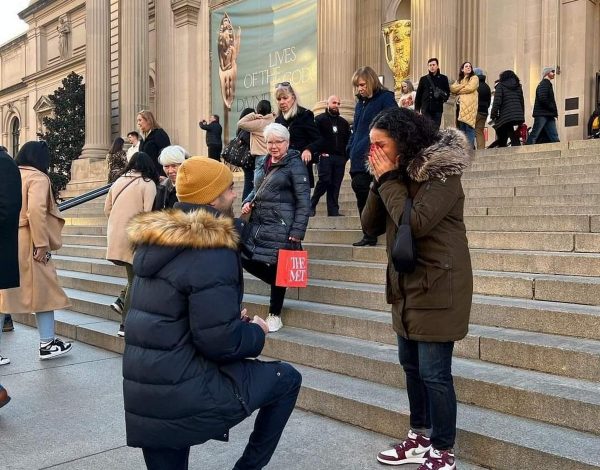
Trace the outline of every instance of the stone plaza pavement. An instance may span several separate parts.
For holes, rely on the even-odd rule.
[[[72,353],[49,361],[39,361],[36,350],[38,335],[35,329],[17,323],[14,332],[2,334],[2,354],[12,359],[11,364],[0,367],[0,382],[7,388],[13,400],[0,411],[0,470],[23,470],[46,469],[68,470],[145,469],[141,450],[126,447],[122,391],[121,355],[75,341]],[[376,452],[390,444],[391,438],[350,426],[318,415],[296,410],[292,416],[273,459],[267,468],[293,470],[376,469],[386,468],[375,461]],[[232,430],[230,443],[223,443],[214,441],[192,448],[190,469],[215,470],[229,470],[241,454],[252,427],[252,417]],[[462,470],[473,470],[481,467],[460,464]],[[407,465],[402,470],[414,470],[417,465]]]

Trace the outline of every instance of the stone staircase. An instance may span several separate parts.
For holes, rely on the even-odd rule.
[[[455,346],[454,377],[459,402],[457,451],[460,458],[491,469],[600,469],[600,165],[600,144],[593,141],[576,142],[480,151],[462,182],[467,196],[465,215],[474,271],[474,294],[469,335]],[[400,439],[408,429],[408,403],[388,306],[384,301],[385,246],[357,248],[350,245],[361,237],[358,215],[349,182],[345,180],[340,199],[344,217],[326,218],[323,200],[311,221],[304,245],[310,256],[310,281],[307,289],[289,289],[283,313],[285,328],[269,337],[263,354],[295,363],[305,377],[298,407]],[[108,306],[125,283],[125,270],[105,261],[106,220],[102,214],[103,201],[97,200],[65,212],[64,246],[54,257],[61,283],[72,300],[71,310],[57,312],[58,334],[121,353],[124,341],[116,336],[119,318]],[[269,286],[246,274],[244,300],[250,314],[267,315]],[[21,321],[34,325],[33,316],[21,316]]]

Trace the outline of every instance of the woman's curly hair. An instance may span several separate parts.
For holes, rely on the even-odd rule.
[[[407,108],[392,107],[384,110],[377,114],[371,123],[370,129],[377,129],[385,131],[396,143],[400,159],[400,166],[405,167],[419,152],[435,143],[439,138],[438,129],[435,123],[430,119]]]

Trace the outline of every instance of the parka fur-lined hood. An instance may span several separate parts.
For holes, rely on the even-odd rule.
[[[221,217],[202,209],[186,212],[176,209],[172,209],[164,211],[152,212],[141,214],[133,218],[127,228],[128,237],[134,247],[141,245],[155,245],[178,248],[193,248],[197,249],[220,248],[228,248],[236,250],[239,242],[239,236],[235,228],[234,220],[228,217]]]
[[[430,146],[424,149],[411,160],[407,167],[407,173],[410,179],[419,183],[427,181],[434,178],[442,178],[454,175],[462,175],[463,171],[469,166],[472,157],[473,151],[469,149],[469,144],[464,134],[456,129],[444,129],[439,131],[440,139]]]

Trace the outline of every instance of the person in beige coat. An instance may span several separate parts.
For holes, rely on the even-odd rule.
[[[129,244],[126,233],[126,227],[132,217],[140,213],[152,211],[159,181],[159,175],[150,156],[143,152],[137,152],[132,157],[124,171],[123,175],[117,179],[110,189],[105,201],[104,213],[108,218],[106,259],[114,263],[125,267],[127,274],[127,284],[110,308],[123,316],[118,335],[123,337],[125,320],[130,304],[130,288],[134,276],[132,264],[133,252]]]
[[[465,133],[469,141],[474,149],[475,143],[475,126],[477,117],[478,105],[478,95],[479,79],[473,71],[472,65],[469,61],[462,63],[458,80],[450,86],[451,93],[457,95],[458,119],[458,128]]]
[[[19,287],[0,291],[0,311],[12,314],[24,314],[35,313],[40,337],[39,359],[50,359],[70,351],[73,345],[55,337],[54,320],[54,310],[69,307],[70,303],[65,293],[59,284],[55,267],[51,259],[51,252],[60,248],[62,244],[61,233],[64,221],[53,198],[50,179],[47,174],[50,160],[48,148],[46,142],[31,141],[23,145],[16,158],[21,177],[22,205],[19,217],[18,242],[19,274]]]

